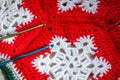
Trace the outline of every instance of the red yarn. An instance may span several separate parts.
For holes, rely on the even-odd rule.
[[[98,53],[97,51],[96,56],[101,57],[101,56],[105,58],[112,65],[112,69],[106,74],[101,79],[101,77],[97,80],[117,80],[118,76],[119,78],[120,70],[118,52],[117,52],[115,47],[113,43],[112,42],[112,41],[106,33],[106,32],[102,30],[96,26],[95,26],[91,24],[82,24],[80,25],[67,25],[64,29],[59,27],[59,25],[55,26],[57,27],[51,26],[50,26],[52,30],[51,33],[47,27],[48,27],[47,25],[45,29],[44,29],[45,31],[46,32],[42,33],[42,37],[40,33],[34,40],[33,40],[23,52],[24,54],[24,52],[28,52],[38,48],[41,46],[43,46],[48,45],[51,39],[54,35],[66,37],[71,43],[74,43],[79,36],[90,35],[94,35],[95,39],[94,38],[94,42],[98,48]],[[39,76],[39,77],[35,74],[33,74],[37,72],[35,68],[30,66],[33,66],[31,65],[33,64],[29,63],[35,59],[35,56],[37,56],[41,54],[43,54],[48,50],[45,50],[45,52],[41,52],[32,56],[27,57],[16,62],[15,62],[17,66],[20,70],[22,70],[24,76],[29,80],[29,79],[34,80],[39,80],[39,78],[41,78],[41,80],[43,80],[45,79],[40,77],[43,77],[45,75],[43,75]],[[31,77],[29,77],[28,73],[31,72],[27,67],[27,66],[32,70],[32,75]],[[38,77],[30,78],[33,76],[36,76]],[[25,65],[23,66],[19,65],[21,64]],[[45,35],[47,34],[46,33],[48,34],[49,31],[49,35]],[[47,80],[46,77],[45,80]],[[40,73],[38,74],[40,75]]]
[[[59,12],[58,9],[58,1],[56,0],[52,0],[48,1],[44,0],[23,0],[24,2],[25,3],[21,6],[24,8],[28,8],[35,16],[37,16],[33,21],[28,24],[25,25],[21,24],[22,27],[17,26],[17,31],[19,31],[38,25],[44,23],[46,24],[46,26],[18,35],[14,41],[14,44],[9,44],[5,42],[1,41],[0,42],[0,52],[6,54],[7,54],[13,58],[20,55],[37,49],[50,44],[50,42],[55,35],[57,36],[61,36],[68,39],[68,41],[72,43],[71,44],[75,43],[77,38],[84,36],[91,35],[95,37],[94,40],[95,46],[99,47],[95,55],[95,56],[99,57],[103,57],[105,59],[112,65],[112,69],[108,70],[110,71],[102,77],[98,77],[98,80],[117,80],[120,76],[120,59],[119,61],[120,53],[120,27],[117,25],[120,24],[120,1],[118,0],[100,0],[96,14],[88,13],[84,11],[77,6],[72,10],[69,10],[65,12]],[[48,74],[43,74],[36,69],[35,68],[31,62],[37,57],[40,55],[42,55],[46,56],[45,52],[49,52],[49,54],[52,50],[48,49],[34,55],[21,59],[15,62],[16,66],[27,80],[46,80],[51,76]],[[91,80],[95,80],[97,79],[93,79]]]

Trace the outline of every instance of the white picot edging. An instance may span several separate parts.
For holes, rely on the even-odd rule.
[[[73,10],[74,7],[79,6],[81,9],[82,7],[82,10],[87,12],[90,13],[95,14],[96,13],[98,8],[98,4],[101,2],[97,0],[58,0],[58,10],[60,10],[62,12],[69,10]]]
[[[24,24],[22,25],[28,24],[28,22],[31,22],[35,16],[32,14],[33,13],[29,11],[28,8],[25,8],[25,9],[21,6],[23,3],[23,1],[21,0],[0,0],[0,36],[6,36],[7,34],[11,34],[16,33],[16,26],[20,26],[20,24]],[[13,41],[15,37],[11,37],[13,38],[9,38],[2,41],[4,41],[8,42],[8,44],[14,43],[14,41]]]
[[[105,73],[106,74],[111,69],[111,65],[107,60],[102,57],[99,58],[95,56],[95,53],[98,52],[93,41],[94,37],[89,35],[88,36],[84,36],[79,38],[73,45],[69,42],[68,42],[66,38],[61,37],[57,36],[53,37],[53,38],[50,44],[54,44],[54,46],[55,47],[51,48],[51,54],[45,52],[46,56],[40,55],[40,57],[38,57],[32,62],[33,66],[34,67],[40,72],[45,73],[50,75],[50,76],[49,80],[87,80],[91,78],[103,77]],[[92,74],[93,74],[93,76],[89,76]]]
[[[12,61],[10,64],[9,62],[6,66],[12,71],[11,75],[12,73],[14,77],[14,80],[26,80],[24,76],[23,77],[22,73],[19,73],[21,72],[17,69],[15,63],[14,65]],[[10,56],[4,54],[0,52],[0,62],[6,61],[10,59]]]

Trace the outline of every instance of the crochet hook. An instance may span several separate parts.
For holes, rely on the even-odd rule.
[[[27,32],[32,30],[46,25],[47,24],[40,24],[40,25],[26,29],[27,30],[23,30],[19,32],[13,34],[9,34],[6,36],[0,37],[0,40],[4,40],[4,39],[12,37],[16,35],[23,34],[21,33]]]
[[[0,67],[2,67],[2,66],[7,64],[11,62],[13,62],[20,59],[31,55],[41,51],[47,49],[48,48],[52,48],[54,45],[51,44],[51,45],[46,46],[33,51],[26,54],[24,54],[20,56],[14,58],[10,60],[3,62],[0,63]]]

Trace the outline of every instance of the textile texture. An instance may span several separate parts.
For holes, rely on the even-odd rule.
[[[8,80],[118,80],[120,77],[120,58],[119,60],[120,54],[120,0],[0,0],[0,37],[2,37],[19,32],[26,29],[42,24],[46,24],[46,25],[18,35],[2,40],[0,40],[0,62],[4,62],[4,61],[12,59],[16,57],[43,47],[49,45],[55,45],[51,48],[49,48],[37,53],[32,55],[7,64],[1,67],[1,69],[5,75]]]

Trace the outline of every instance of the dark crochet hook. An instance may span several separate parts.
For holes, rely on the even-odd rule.
[[[51,45],[46,46],[33,51],[26,54],[24,54],[15,58],[12,59],[7,61],[3,62],[0,63],[0,67],[1,67],[9,63],[20,59],[31,55],[41,51],[47,49],[48,48],[52,48],[54,45],[51,44]]]
[[[25,32],[31,31],[31,30],[47,25],[45,24],[40,24],[40,25],[26,29],[27,30],[23,30],[19,32],[13,34],[9,34],[6,36],[0,37],[0,40],[3,40],[17,35],[21,34]]]

